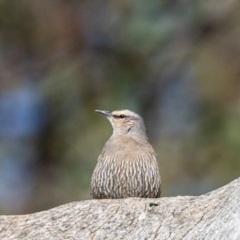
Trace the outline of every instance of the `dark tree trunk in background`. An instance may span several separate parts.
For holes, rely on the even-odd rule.
[[[230,239],[228,240],[240,239],[240,177],[238,179],[219,189],[198,197],[188,196],[154,199],[145,199],[133,198],[114,200],[92,200],[70,203],[45,211],[28,215],[4,216],[0,216],[0,239],[103,239],[159,239],[163,240],[178,239]]]

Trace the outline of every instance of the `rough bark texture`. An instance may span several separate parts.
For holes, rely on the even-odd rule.
[[[154,199],[145,199],[133,198],[114,200],[91,200],[71,203],[60,206],[50,210],[27,215],[11,216],[0,216],[0,239],[112,239],[168,239],[190,239],[218,239],[240,240],[240,177],[238,179],[219,189],[198,197],[189,196]]]

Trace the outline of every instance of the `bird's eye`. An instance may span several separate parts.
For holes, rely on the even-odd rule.
[[[121,118],[122,119],[126,117],[124,114],[120,114],[122,115],[113,115],[114,118],[117,119]]]

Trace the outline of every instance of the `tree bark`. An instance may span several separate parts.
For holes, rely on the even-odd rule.
[[[137,239],[159,239],[163,240],[178,239],[215,239],[240,240],[240,178],[223,187],[202,196],[181,196],[168,198],[152,199],[129,198],[125,199],[107,200],[92,200],[70,203],[45,211],[27,215],[5,216],[0,216],[0,239],[82,239],[86,240],[91,239]]]

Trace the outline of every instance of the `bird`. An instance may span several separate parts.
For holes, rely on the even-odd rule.
[[[93,172],[91,180],[91,194],[94,199],[115,199],[132,197],[147,198],[159,198],[161,194],[161,180],[157,158],[156,154],[152,146],[149,142],[143,118],[135,112],[125,109],[127,110],[116,110],[112,111],[102,110],[94,110],[97,112],[106,116],[112,126],[113,130],[112,134],[108,141],[105,144],[101,153],[98,158],[97,163]]]

